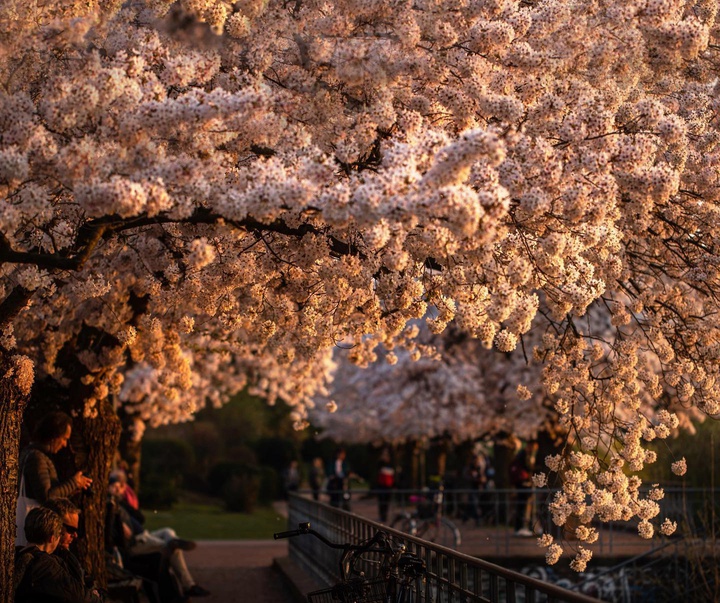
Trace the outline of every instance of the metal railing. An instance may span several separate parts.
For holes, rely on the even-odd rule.
[[[288,514],[289,527],[309,521],[314,529],[333,541],[358,543],[369,538],[379,529],[389,532],[393,538],[404,542],[408,550],[419,556],[425,561],[428,571],[427,579],[415,587],[417,603],[552,603],[564,601],[571,603],[598,603],[596,599],[549,584],[485,561],[407,535],[355,514],[335,508],[323,503],[292,494],[289,499]],[[328,586],[339,580],[339,554],[315,539],[300,537],[289,540],[289,554],[294,561],[319,583]]]
[[[446,489],[444,495],[444,514],[455,522],[463,535],[474,527],[468,513],[469,501],[475,496],[481,528],[492,530],[492,538],[482,547],[489,555],[506,556],[514,554],[519,542],[514,535],[514,519],[518,509],[515,489],[470,490],[466,489]],[[713,500],[718,502],[717,516],[720,518],[720,492],[714,493],[709,489],[665,488],[665,498],[659,501],[660,510],[659,521],[667,517],[677,522],[678,530],[675,539],[679,536],[703,539],[713,532],[712,515]],[[594,524],[600,538],[592,548],[596,556],[631,556],[662,549],[668,540],[658,535],[650,539],[641,539],[637,533],[637,522],[598,522]],[[548,509],[548,504],[557,490],[551,489],[532,490],[531,499],[534,503],[531,520],[531,526],[536,534],[549,533],[559,539],[574,539],[572,522],[561,529],[554,524]],[[431,496],[429,491],[394,489],[389,517],[390,521],[401,511],[414,511],[418,505],[410,500],[422,495]],[[353,495],[352,507],[362,514],[358,500],[361,491],[355,491]],[[362,495],[373,497],[375,491],[369,490]],[[720,519],[715,522],[720,530]],[[371,517],[376,517],[374,509]]]

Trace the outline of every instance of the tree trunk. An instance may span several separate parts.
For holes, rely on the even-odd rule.
[[[12,369],[14,364],[9,353],[0,347],[0,500],[0,566],[3,570],[0,574],[0,601],[10,602],[14,599],[13,586],[14,550],[16,528],[15,528],[20,430],[23,410],[27,402],[28,394],[20,390],[14,378]]]
[[[82,443],[82,450],[77,451],[78,457],[84,459],[81,467],[85,473],[93,479],[93,487],[82,495],[81,529],[86,536],[78,541],[78,552],[94,577],[104,586],[106,574],[104,547],[104,535],[108,478],[119,440],[120,430],[120,422],[109,400],[98,402],[98,415],[94,418],[86,418],[79,414],[74,417],[73,429],[77,431]]]
[[[49,378],[37,381],[34,386],[31,403],[24,416],[29,426],[34,425],[40,417],[52,410],[61,410],[71,415],[73,422],[71,445],[52,457],[60,479],[66,479],[79,470],[93,479],[92,487],[81,494],[74,496],[73,501],[81,508],[80,523],[80,537],[76,543],[78,555],[82,563],[99,583],[103,584],[105,580],[104,534],[108,478],[119,440],[120,422],[109,400],[97,401],[96,417],[84,417],[85,401],[91,392],[90,388],[82,383],[83,372],[75,367],[75,372],[66,371],[65,376],[73,378],[69,387]]]

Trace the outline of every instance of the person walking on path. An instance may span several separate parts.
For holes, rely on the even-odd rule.
[[[377,491],[378,507],[379,519],[381,523],[386,523],[388,519],[388,513],[395,477],[395,470],[392,464],[390,451],[386,448],[382,452],[379,461],[377,481],[376,485]]]
[[[532,505],[532,473],[535,467],[536,455],[539,444],[535,441],[530,441],[520,450],[510,465],[510,479],[513,486],[516,490],[515,519],[515,536],[532,536],[534,532],[530,531],[531,517],[533,512]]]
[[[350,470],[346,461],[346,452],[344,448],[337,448],[334,458],[328,468],[328,483],[327,487],[330,498],[330,505],[337,507],[341,507],[345,510],[350,511],[350,503],[349,480],[358,476]]]

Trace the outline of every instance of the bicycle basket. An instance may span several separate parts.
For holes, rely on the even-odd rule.
[[[374,580],[368,580],[356,581],[348,583],[341,583],[332,587],[312,592],[307,594],[308,603],[382,603],[386,601],[387,589],[387,583],[385,579],[378,579]]]

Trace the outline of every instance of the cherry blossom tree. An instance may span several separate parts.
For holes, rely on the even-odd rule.
[[[541,364],[528,362],[519,348],[508,354],[485,349],[479,340],[467,337],[451,325],[442,334],[433,334],[421,323],[415,328],[421,332],[413,339],[423,349],[410,352],[404,348],[378,351],[378,359],[365,369],[350,362],[348,351],[339,347],[334,354],[337,364],[328,395],[317,398],[309,416],[312,425],[322,428],[322,436],[346,442],[400,444],[411,441],[448,437],[456,443],[502,433],[513,433],[524,439],[535,439],[538,433],[557,422],[557,414],[549,400],[542,406]],[[532,393],[527,387],[525,382],[535,389]]]
[[[658,505],[639,496],[639,481],[626,474],[653,459],[641,443],[670,433],[681,420],[665,400],[697,413],[718,414],[718,162],[718,6],[713,0],[533,0],[341,0],[336,2],[257,0],[168,0],[31,2],[8,0],[0,8],[0,342],[6,381],[3,406],[19,413],[33,373],[73,388],[76,417],[89,435],[99,426],[91,463],[99,480],[108,469],[115,413],[110,395],[144,422],[183,420],[210,394],[218,402],[244,383],[296,405],[299,428],[315,395],[323,392],[332,373],[331,348],[340,341],[353,342],[352,359],[361,367],[375,360],[379,343],[415,351],[407,326],[436,307],[431,329],[440,333],[451,320],[486,346],[512,353],[534,323],[545,326],[542,341],[527,354],[544,363],[543,384],[577,449],[549,463],[566,477],[567,490],[556,502],[556,520],[639,518],[641,535],[650,535]],[[3,561],[7,561],[15,473],[11,464],[0,517]],[[594,305],[605,309],[614,329],[597,329],[587,313]],[[660,406],[654,418],[641,412],[646,393]],[[596,452],[607,439],[620,443],[602,456]],[[5,456],[16,453],[17,437],[7,438]],[[581,551],[573,566],[583,570],[588,556]]]

